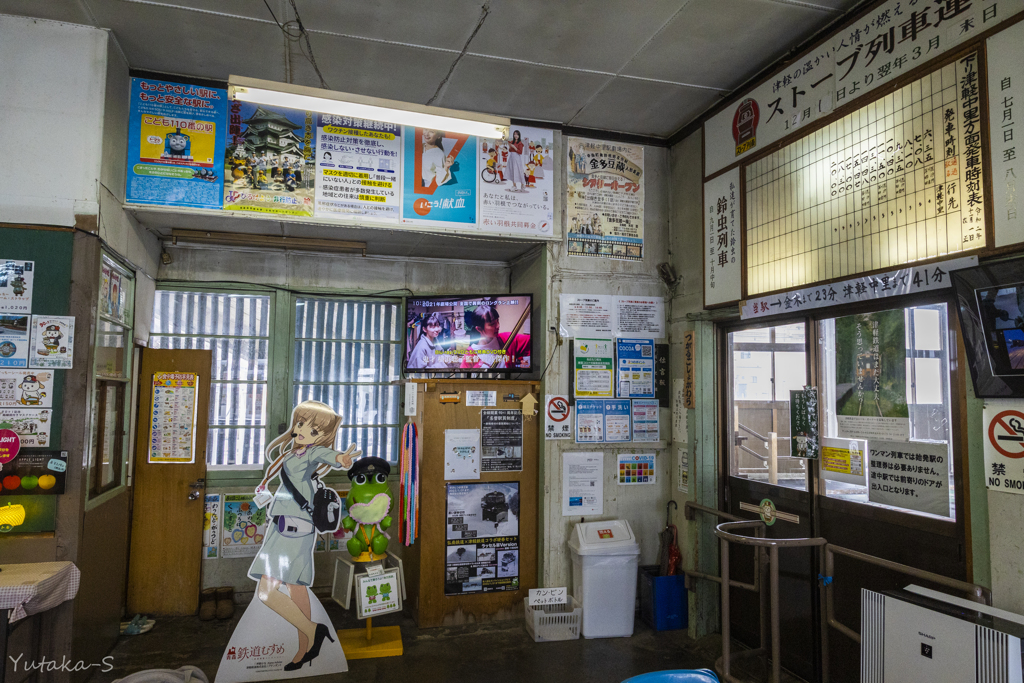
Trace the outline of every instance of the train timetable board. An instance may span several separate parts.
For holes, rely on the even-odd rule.
[[[982,129],[979,54],[970,53],[757,161],[746,166],[747,296],[759,294],[984,247],[986,243],[981,154]]]

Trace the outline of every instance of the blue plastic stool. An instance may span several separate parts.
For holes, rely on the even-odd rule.
[[[621,683],[720,683],[717,677],[711,670],[704,669],[700,670],[672,670],[646,673],[627,679]]]

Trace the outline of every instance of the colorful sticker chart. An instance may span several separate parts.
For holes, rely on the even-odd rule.
[[[618,454],[618,484],[623,485],[652,484],[656,483],[656,462],[654,453],[645,453],[641,454]]]
[[[746,256],[748,292],[750,296],[974,249],[986,246],[980,145],[984,126],[977,106],[979,70],[977,53],[972,53],[913,82],[749,165],[746,169],[747,223]]]
[[[153,377],[152,396],[150,415],[151,424],[148,463],[191,463],[195,461],[195,428],[197,404],[196,393],[199,386],[199,376],[194,373],[156,372]]]

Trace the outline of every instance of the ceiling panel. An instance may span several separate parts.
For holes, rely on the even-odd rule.
[[[460,61],[441,98],[436,104],[444,107],[504,115],[515,118],[562,122],[569,121],[584,104],[609,80],[608,76],[576,72],[498,60],[467,56]]]
[[[563,2],[548,0],[518,0],[492,3],[489,16],[472,43],[470,53],[486,54],[581,69],[617,72],[678,9],[685,4],[685,0],[582,0],[574,2]]]
[[[284,39],[280,30],[272,23],[245,21],[222,16],[139,3],[108,0],[89,0],[99,25],[113,29],[133,68],[225,80],[232,74],[281,81],[285,80]]]
[[[734,89],[838,15],[805,8],[795,4],[785,4],[763,0],[693,0],[673,20],[669,26],[654,40],[623,70],[624,74],[727,89]]]
[[[719,100],[722,94],[713,91],[619,77],[615,79],[594,98],[578,116],[571,121],[570,125],[663,137],[667,137],[687,123],[695,116]]]
[[[91,25],[92,23],[80,0],[48,0],[44,3],[37,0],[1,0],[0,5],[0,13],[34,17],[69,23]]]
[[[367,1],[351,1],[297,0],[296,4],[307,28],[390,41],[461,51],[479,20],[483,0],[433,0],[429,2],[410,0],[385,2]],[[286,15],[289,19],[294,15],[287,0],[275,0],[288,4]]]

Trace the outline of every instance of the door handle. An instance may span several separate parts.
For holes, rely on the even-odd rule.
[[[193,501],[199,499],[200,495],[201,495],[199,491],[200,490],[192,490],[188,495],[188,499],[189,501]]]
[[[205,489],[205,478],[200,478],[189,484],[190,492],[188,495],[188,500],[193,501],[199,499],[201,495],[201,490]]]

